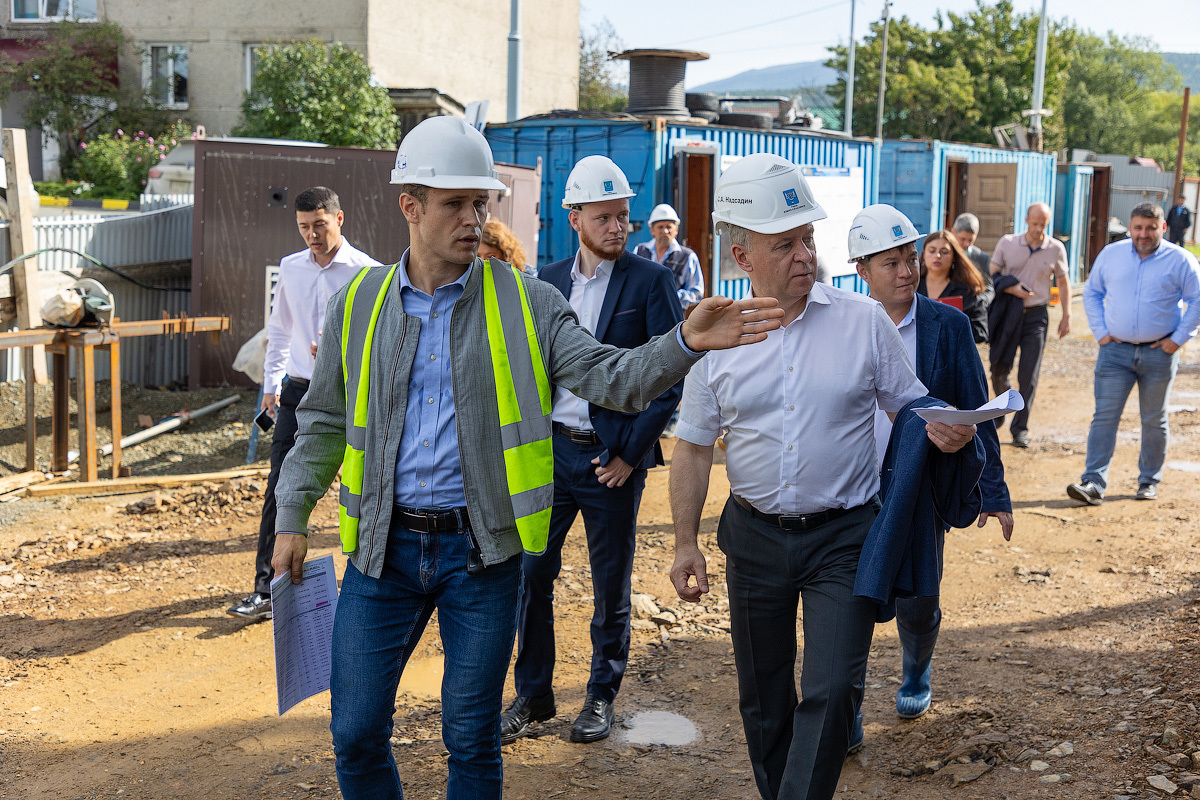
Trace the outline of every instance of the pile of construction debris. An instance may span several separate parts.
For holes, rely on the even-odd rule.
[[[266,488],[266,481],[256,477],[232,478],[222,483],[207,482],[173,491],[157,491],[125,507],[126,513],[133,515],[168,513],[180,514],[200,519],[220,519],[226,516],[256,513],[261,509],[263,496]]]

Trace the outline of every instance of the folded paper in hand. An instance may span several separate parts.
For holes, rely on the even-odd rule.
[[[912,411],[927,422],[939,422],[948,425],[970,425],[998,418],[1008,413],[1019,411],[1024,408],[1023,399],[1018,391],[1011,389],[975,410],[958,410],[947,408],[920,408]]]

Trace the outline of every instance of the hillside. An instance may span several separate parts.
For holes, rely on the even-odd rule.
[[[688,88],[692,92],[735,93],[757,92],[766,93],[789,93],[800,88],[826,87],[834,83],[838,76],[836,71],[825,66],[823,61],[816,60],[775,66],[759,69],[747,70],[731,77]]]
[[[1190,86],[1195,92],[1200,92],[1200,53],[1167,53],[1162,53],[1164,60],[1176,67],[1182,75],[1185,86]]]

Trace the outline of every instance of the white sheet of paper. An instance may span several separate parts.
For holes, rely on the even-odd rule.
[[[945,408],[923,408],[915,409],[912,411],[927,422],[939,422],[949,425],[969,425],[991,420],[1024,408],[1023,399],[1018,391],[1011,389],[975,410],[956,410]]]
[[[273,635],[277,688],[278,712],[280,716],[301,701],[330,688],[332,633],[338,595],[335,564],[332,555],[304,562],[302,584],[292,585],[288,572],[278,576],[271,582]]]

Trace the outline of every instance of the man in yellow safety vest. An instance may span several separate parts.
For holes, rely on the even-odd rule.
[[[400,782],[390,745],[395,694],[400,676],[435,608],[445,657],[442,740],[450,755],[446,800],[483,800],[501,797],[500,717],[503,683],[515,633],[522,552],[545,549],[553,487],[549,385],[554,383],[593,403],[628,412],[639,411],[684,376],[704,351],[762,341],[781,316],[774,299],[706,299],[683,325],[633,351],[600,344],[580,325],[565,298],[552,285],[525,277],[503,262],[475,258],[490,192],[503,189],[484,136],[458,118],[438,117],[421,122],[401,142],[391,180],[401,189],[399,204],[410,230],[411,246],[394,267],[365,272],[332,298],[309,392],[299,407],[297,444],[285,461],[277,489],[277,540],[272,567],[300,583],[310,511],[343,466],[340,524],[343,549],[349,556],[334,624],[331,687],[332,730],[339,784],[345,800],[402,798]]]

